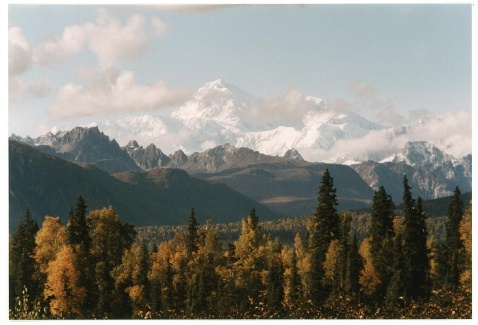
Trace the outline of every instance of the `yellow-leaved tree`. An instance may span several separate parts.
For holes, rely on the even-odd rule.
[[[55,259],[48,264],[47,271],[47,280],[45,285],[44,294],[45,298],[50,298],[50,308],[53,315],[65,318],[74,318],[81,314],[80,308],[86,298],[86,289],[77,285],[79,277],[79,273],[75,266],[73,248],[69,245],[63,245],[57,254]]]
[[[57,254],[60,250],[67,242],[66,228],[61,223],[59,217],[45,216],[45,219],[35,238],[36,246],[34,252],[34,257],[40,272],[41,279],[41,283],[45,283],[47,276],[47,271],[49,263],[55,260]]]
[[[465,286],[471,290],[472,280],[472,203],[471,200],[467,209],[464,213],[463,219],[461,220],[459,228],[460,236],[461,241],[462,239],[464,250],[464,260],[463,271],[460,277],[460,283]]]

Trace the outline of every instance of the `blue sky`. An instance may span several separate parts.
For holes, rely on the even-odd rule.
[[[451,112],[465,111],[471,114],[472,14],[471,4],[453,4],[392,5],[272,5],[148,7],[140,6],[27,5],[13,4],[8,6],[9,80],[9,134],[37,136],[55,128],[68,128],[104,119],[127,115],[162,114],[185,101],[192,92],[209,81],[221,78],[258,97],[280,97],[293,87],[305,94],[334,101],[353,103],[366,102],[368,111],[362,113],[383,122],[404,124],[424,114],[442,115]],[[123,93],[120,100],[113,100],[114,90]],[[111,80],[121,88],[111,90]]]

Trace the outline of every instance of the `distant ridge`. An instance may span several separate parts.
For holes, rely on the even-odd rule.
[[[279,214],[273,212],[259,203],[231,189],[223,184],[216,184],[190,177],[185,171],[174,169],[156,169],[146,172],[127,172],[111,175],[91,165],[86,164],[78,165],[41,152],[27,145],[14,141],[9,141],[9,223],[10,231],[14,230],[19,219],[28,207],[38,223],[42,222],[45,215],[59,216],[65,223],[70,209],[74,205],[78,196],[82,194],[88,206],[88,211],[112,205],[124,221],[139,226],[169,224],[180,224],[186,222],[191,208],[195,208],[196,216],[200,222],[204,222],[209,217],[213,222],[227,222],[236,221],[246,216],[253,207],[263,220],[278,218]]]

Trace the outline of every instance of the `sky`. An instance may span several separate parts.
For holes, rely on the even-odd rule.
[[[193,92],[209,81],[221,78],[255,96],[263,98],[282,98],[292,89],[333,102],[354,102],[371,119],[390,125],[413,123],[424,114],[445,115],[465,112],[471,122],[472,100],[472,4],[432,4],[410,5],[359,4],[297,5],[191,5],[155,6],[120,5],[25,5],[18,1],[8,4],[8,133],[36,137],[51,130],[66,129],[104,119],[149,114],[166,114],[189,98]]]

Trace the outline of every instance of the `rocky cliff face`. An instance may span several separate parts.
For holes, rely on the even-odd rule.
[[[98,127],[77,127],[69,131],[56,132],[56,134],[48,133],[35,139],[22,139],[21,141],[29,144],[46,153],[56,155],[64,159],[77,163],[84,163],[91,164],[110,173],[114,173],[128,171],[139,171],[141,170],[132,158],[124,151],[123,151],[115,140],[111,140],[104,133],[99,131]]]
[[[376,190],[381,186],[384,186],[388,193],[392,195],[393,199],[397,202],[401,201],[403,193],[402,181],[405,174],[415,195],[419,195],[424,199],[430,199],[448,196],[452,195],[456,186],[459,186],[462,192],[465,193],[472,190],[472,156],[468,155],[461,159],[457,159],[452,156],[446,154],[436,147],[426,142],[408,142],[400,153],[394,155],[380,163],[369,161],[358,164],[351,165],[370,187]]]
[[[162,167],[167,166],[171,159],[166,155],[158,148],[153,144],[151,144],[145,148],[141,147],[135,140],[131,140],[127,145],[122,148],[135,162],[141,169],[146,170],[150,170],[158,167]]]

